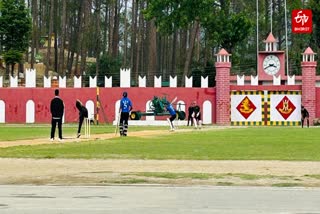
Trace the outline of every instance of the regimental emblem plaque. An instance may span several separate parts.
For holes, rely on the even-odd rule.
[[[240,102],[236,108],[242,116],[246,119],[248,119],[251,114],[256,110],[256,107],[250,99],[246,96],[245,97],[241,102]]]
[[[282,100],[280,101],[276,107],[277,110],[286,121],[288,117],[293,113],[296,108],[295,106],[290,100],[287,96],[284,96]]]

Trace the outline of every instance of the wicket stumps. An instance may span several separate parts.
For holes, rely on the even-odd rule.
[[[90,138],[91,126],[90,119],[89,118],[85,118],[84,122],[85,122],[84,126],[85,130],[85,138]]]

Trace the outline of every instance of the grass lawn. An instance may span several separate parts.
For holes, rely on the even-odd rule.
[[[320,161],[320,144],[319,135],[320,129],[318,128],[283,127],[250,127],[248,128],[207,129],[200,131],[180,132],[150,137],[136,137],[116,138],[104,140],[97,140],[79,143],[73,143],[31,146],[19,146],[0,149],[0,157],[37,158],[63,158],[106,159],[110,158],[149,159],[179,159],[202,160],[291,160]],[[0,141],[40,137],[49,137],[50,126],[18,126],[0,125]],[[114,133],[114,127],[112,126],[92,126],[92,133]],[[129,132],[150,129],[167,129],[167,127],[130,127]],[[76,125],[64,125],[64,133],[75,133]]]

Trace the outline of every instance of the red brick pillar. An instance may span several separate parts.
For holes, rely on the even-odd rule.
[[[313,121],[315,117],[316,109],[316,71],[317,63],[314,58],[315,54],[309,46],[302,55],[303,55],[302,64],[301,62],[302,72],[302,97],[301,104],[308,110],[309,114],[310,125],[313,125]]]
[[[217,59],[217,60],[215,64],[216,70],[216,124],[219,125],[230,125],[230,72],[231,64],[230,59],[230,55],[225,49],[221,49],[217,55],[216,53]]]

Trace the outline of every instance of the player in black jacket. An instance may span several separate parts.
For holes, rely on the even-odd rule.
[[[51,101],[50,107],[50,111],[52,116],[51,125],[51,141],[53,141],[55,136],[56,123],[57,124],[58,122],[59,137],[59,141],[62,141],[62,120],[64,112],[64,104],[63,100],[59,97],[59,91],[57,88],[55,91],[55,96]]]
[[[88,118],[88,111],[86,107],[82,104],[80,100],[77,99],[76,102],[76,106],[79,111],[79,123],[78,127],[77,138],[79,138],[81,134],[81,128],[84,118]]]
[[[193,125],[193,120],[192,113],[193,115],[194,102],[192,102],[190,106],[188,108],[188,117],[187,126],[189,126],[189,121],[191,124],[192,127]]]
[[[201,114],[200,107],[196,104],[195,100],[193,104],[194,108],[193,106],[193,111],[192,115],[193,121],[195,128],[199,128],[200,129],[202,125],[201,116]]]
[[[303,129],[304,123],[305,118],[307,121],[307,126],[309,129],[309,113],[306,108],[303,107],[305,106],[301,106],[301,124]]]

